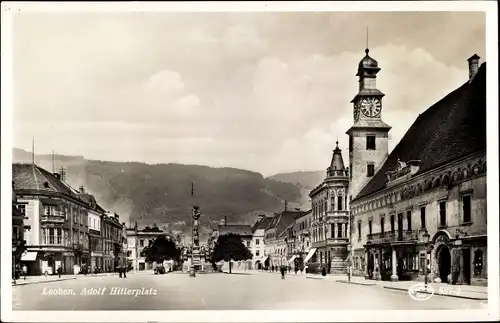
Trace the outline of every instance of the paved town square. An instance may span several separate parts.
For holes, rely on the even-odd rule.
[[[369,286],[342,283],[327,279],[309,278],[305,275],[287,275],[283,281],[278,273],[254,272],[199,274],[194,278],[184,273],[171,273],[163,275],[155,275],[150,271],[137,273],[130,273],[126,279],[120,279],[118,275],[94,277],[89,276],[57,282],[31,284],[23,286],[13,286],[13,310],[20,310],[343,310],[452,309],[480,309],[486,301],[446,297],[436,295],[424,301],[412,299],[406,291],[389,290],[377,285]],[[43,295],[58,292],[62,294],[74,292],[75,295]]]

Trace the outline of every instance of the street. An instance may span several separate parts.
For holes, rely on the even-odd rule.
[[[458,309],[480,309],[483,301],[446,297],[435,295],[426,301],[412,299],[407,292],[385,289],[378,286],[363,286],[336,282],[332,280],[308,279],[304,276],[287,275],[285,280],[281,279],[279,274],[255,272],[228,274],[223,273],[209,274],[198,274],[195,279],[181,273],[170,273],[163,275],[155,275],[151,272],[129,273],[126,279],[121,279],[117,276],[85,277],[69,280],[20,286],[13,286],[13,310],[20,310],[290,310],[375,310]]]

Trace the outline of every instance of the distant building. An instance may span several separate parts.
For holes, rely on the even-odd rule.
[[[120,258],[122,254],[122,225],[119,218],[119,215],[113,212],[108,212],[103,216],[102,225],[102,232],[104,255],[103,259],[105,271],[110,272],[116,271],[116,267],[120,265]]]
[[[312,248],[304,262],[316,263],[315,267],[321,268],[325,267],[328,273],[342,274],[346,272],[348,257],[347,247],[349,240],[349,231],[350,229],[348,205],[348,194],[347,196],[349,182],[348,169],[345,168],[341,152],[337,142],[330,165],[326,172],[326,177],[322,183],[311,191],[309,195],[312,202],[312,221],[311,226]]]
[[[103,240],[101,232],[102,224],[102,220],[106,213],[106,212],[102,207],[98,205],[96,199],[90,194],[86,193],[84,188],[85,187],[81,186],[79,196],[81,200],[88,204],[88,226],[89,236],[90,258],[90,268],[93,273],[97,267],[104,271],[104,259]]]
[[[135,223],[134,227],[126,228],[127,250],[127,257],[128,267],[136,271],[148,270],[153,269],[153,264],[146,262],[146,258],[144,254],[144,249],[154,242],[157,237],[168,234],[161,230],[155,225],[152,228],[148,226],[141,230],[138,227],[137,223]]]
[[[260,269],[264,266],[265,254],[265,239],[264,241],[266,227],[269,225],[271,218],[264,215],[259,215],[259,217],[252,227],[252,234],[251,251],[253,256],[252,261],[252,268],[256,269]]]
[[[293,262],[293,266],[299,269],[304,267],[306,262],[306,257],[308,261],[312,256],[309,255],[311,247],[311,236],[312,210],[309,210],[302,215],[295,219],[294,228],[293,226],[295,241],[292,249],[292,253],[294,257]],[[313,254],[315,251],[313,249]]]
[[[264,261],[264,266],[274,266],[276,267],[289,265],[288,260],[291,258],[287,243],[288,241],[287,228],[292,228],[295,220],[308,212],[298,210],[290,211],[285,210],[279,213],[277,213],[271,218],[270,222],[265,231],[264,242],[265,243],[266,257]]]
[[[486,176],[486,64],[479,65],[479,58],[476,54],[469,59],[469,80],[429,108],[418,117],[392,152],[388,154],[388,132],[391,128],[381,121],[382,93],[375,86],[376,73],[380,70],[377,62],[368,56],[369,51],[359,65],[360,92],[353,101],[355,122],[349,131],[351,175],[349,189],[352,200],[350,205],[353,216],[353,263],[355,274],[363,275],[367,278],[391,280],[422,280],[430,260],[431,280],[461,284],[486,284],[487,275]],[[428,246],[423,237],[430,235]]]

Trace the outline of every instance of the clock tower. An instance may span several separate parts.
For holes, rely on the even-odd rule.
[[[381,91],[376,88],[376,77],[380,69],[377,61],[369,56],[369,49],[366,49],[364,58],[360,61],[356,75],[359,79],[359,93],[352,99],[353,109],[354,123],[347,132],[349,136],[349,151],[350,175],[349,194],[351,199],[354,199],[361,190],[374,175],[382,165],[388,155],[388,134],[391,127],[382,121],[382,99],[384,95]]]

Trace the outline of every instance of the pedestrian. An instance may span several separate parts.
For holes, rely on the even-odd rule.
[[[285,279],[285,268],[282,266],[280,270],[281,270],[281,275],[282,279]]]
[[[23,265],[22,270],[24,276],[24,280],[26,280],[27,273],[27,269],[26,265]]]
[[[123,268],[123,278],[127,278],[126,274],[127,270],[127,269],[124,265]]]
[[[119,277],[120,278],[122,278],[122,272],[121,267],[116,268],[118,269]]]
[[[59,266],[57,270],[58,274],[58,277],[61,278],[62,270],[61,266]]]
[[[323,265],[322,270],[322,276],[326,276],[326,269]]]
[[[298,269],[296,265],[294,268],[294,270],[296,275],[297,275]]]

